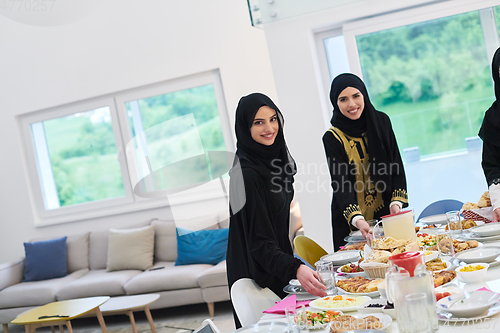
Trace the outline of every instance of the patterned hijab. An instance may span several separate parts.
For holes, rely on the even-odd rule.
[[[391,182],[390,175],[387,174],[387,167],[392,161],[390,150],[390,136],[386,133],[382,133],[381,112],[377,111],[372,104],[368,95],[366,87],[362,80],[356,75],[349,73],[345,73],[337,76],[332,82],[330,94],[330,99],[333,106],[333,115],[331,119],[331,124],[350,136],[361,137],[364,132],[367,136],[371,175],[375,183],[379,180],[390,186]],[[351,120],[342,114],[337,103],[340,93],[349,86],[358,89],[364,97],[364,109],[360,118],[356,120]]]

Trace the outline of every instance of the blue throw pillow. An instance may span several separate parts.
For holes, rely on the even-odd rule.
[[[67,250],[66,241],[67,237],[63,237],[46,241],[30,242],[24,242],[25,252],[25,260],[24,281],[36,281],[62,277],[67,274]]]
[[[176,266],[194,264],[210,264],[214,265],[226,259],[226,255],[228,242],[228,228],[220,229],[194,231],[186,230],[188,229],[177,228],[177,259],[175,264]]]

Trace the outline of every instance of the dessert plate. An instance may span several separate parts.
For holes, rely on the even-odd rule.
[[[436,214],[438,215],[433,215],[425,217],[420,219],[419,222],[426,224],[447,224],[448,221],[447,220],[446,214]]]

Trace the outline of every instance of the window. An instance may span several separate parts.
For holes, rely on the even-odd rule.
[[[351,61],[355,63],[355,71],[361,72],[373,103],[377,108],[387,113],[391,118],[400,149],[418,147],[420,155],[430,156],[466,149],[466,138],[476,137],[485,112],[494,99],[490,70],[491,56],[488,51],[497,47],[485,44],[486,36],[489,32],[484,30],[486,15],[481,15],[481,10],[471,10],[452,15],[437,12],[434,16],[442,16],[434,19],[420,20],[434,15],[427,14],[411,18],[395,20],[386,19],[391,24],[375,24],[371,27],[357,28],[355,24],[344,26],[344,34],[351,44],[350,53]],[[377,25],[386,27],[381,29]]]
[[[195,187],[225,175],[230,165],[228,158],[217,158],[217,152],[234,151],[218,72],[214,71],[158,84],[116,93],[107,96],[20,116],[20,123],[23,130],[28,166],[38,217],[38,224],[50,224],[109,214],[116,209],[137,210],[165,205],[165,200],[151,198],[164,198],[166,194],[151,196],[146,192],[168,190],[172,193]],[[141,186],[149,181],[153,186],[146,191]]]

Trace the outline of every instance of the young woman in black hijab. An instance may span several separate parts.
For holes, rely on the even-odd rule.
[[[488,184],[491,201],[493,208],[493,221],[496,222],[500,221],[500,103],[500,47],[494,54],[492,65],[492,77],[494,81],[495,96],[496,100],[486,112],[479,134],[480,137],[483,141],[482,166]]]
[[[346,73],[338,76],[332,81],[330,97],[334,109],[331,121],[332,127],[323,135],[323,142],[331,177],[333,191],[332,208],[332,221],[334,245],[335,251],[345,244],[344,238],[352,231],[359,229],[365,239],[372,236],[367,220],[378,219],[382,216],[399,212],[404,207],[408,205],[405,174],[400,154],[389,117],[384,113],[376,110],[371,103],[365,86],[361,79],[354,74]]]
[[[289,237],[290,204],[294,195],[293,183],[296,170],[295,162],[288,151],[283,132],[283,118],[281,112],[268,96],[258,93],[253,93],[240,99],[236,112],[235,127],[237,142],[236,158],[230,173],[230,207],[231,213],[227,257],[227,272],[229,288],[240,278],[251,278],[260,286],[269,288],[280,297],[286,296],[283,289],[291,279],[297,278],[308,292],[318,296],[326,296],[325,287],[319,282],[317,273],[308,267],[300,260],[294,257]],[[235,314],[236,328],[241,326]]]

